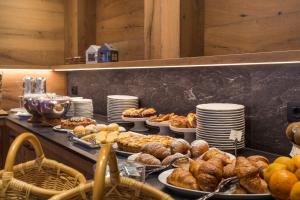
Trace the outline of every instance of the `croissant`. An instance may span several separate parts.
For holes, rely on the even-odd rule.
[[[187,189],[198,190],[199,188],[197,184],[197,182],[195,178],[189,171],[185,171],[185,170],[181,168],[177,168],[167,177],[167,181],[168,183],[178,187],[187,188]]]
[[[218,158],[222,160],[223,164],[223,165],[227,165],[227,164],[231,163],[230,157],[223,152],[217,149],[210,149],[206,152],[205,152],[202,159],[204,160],[208,160],[212,158]]]
[[[171,153],[170,149],[165,147],[163,144],[156,142],[152,142],[147,144],[142,148],[142,152],[150,154],[159,159],[162,160],[168,156],[172,154]]]
[[[226,165],[223,169],[223,178],[226,178],[224,179],[236,176],[236,170],[235,172],[236,163],[236,159],[232,161],[232,163]]]
[[[255,194],[267,193],[268,192],[268,188],[267,184],[264,180],[260,178],[259,173],[259,169],[248,160],[247,158],[243,157],[238,157],[236,161],[236,174],[240,181],[240,185],[244,188],[250,193]]]
[[[260,178],[261,176],[263,179],[263,174],[265,169],[267,168],[269,164],[269,160],[266,158],[262,156],[256,155],[252,156],[251,156],[247,158],[251,163],[259,169]]]
[[[155,157],[149,154],[141,153],[140,155],[136,157],[135,161],[148,165],[161,165],[161,161],[159,160]]]
[[[208,161],[200,160],[195,161],[191,161],[190,167],[190,171],[196,179],[200,190],[205,191],[214,191],[217,187],[222,178],[223,168],[222,160],[218,158],[213,158]]]
[[[187,127],[190,128],[196,128],[197,126],[196,118],[196,114],[194,113],[188,113],[187,118]]]

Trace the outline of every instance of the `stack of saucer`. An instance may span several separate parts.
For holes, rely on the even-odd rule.
[[[75,98],[77,99],[72,99],[71,108],[70,106],[71,112],[70,114],[73,114],[73,116],[77,116],[84,117],[93,118],[93,103],[92,99],[85,99]]]
[[[83,99],[83,97],[71,97],[70,100],[71,102],[70,107],[67,113],[66,112],[66,117],[71,118],[69,117],[74,117],[75,115],[75,106],[73,101],[79,99]]]
[[[107,112],[108,122],[111,123],[113,122],[118,123],[126,123],[122,118],[122,112],[127,109],[132,108],[138,108],[138,101],[139,101],[138,97],[125,95],[110,95],[108,96],[107,97]]]
[[[229,139],[232,130],[237,131],[241,131],[242,133],[241,141],[236,144],[238,149],[245,147],[245,106],[236,104],[222,103],[212,103],[208,104],[201,104],[196,106],[197,124],[196,134],[196,138],[206,140],[210,146],[218,148],[222,150],[232,150],[236,148],[232,140]]]

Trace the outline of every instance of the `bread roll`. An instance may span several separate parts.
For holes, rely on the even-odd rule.
[[[196,140],[191,143],[191,150],[190,148],[192,158],[196,158],[200,156],[204,153],[208,151],[209,150],[209,146],[207,142],[203,140]]]
[[[171,153],[174,154],[176,153],[187,154],[190,148],[190,145],[186,140],[182,139],[175,139],[171,144]]]
[[[162,144],[158,142],[152,142],[147,144],[142,148],[142,152],[150,154],[161,160],[162,160],[168,156],[171,155],[171,152],[169,148],[167,148]]]
[[[162,162],[162,165],[168,165],[175,159],[181,157],[185,156],[184,155],[180,153],[175,153],[175,154],[167,156]],[[184,160],[186,160],[185,158]]]
[[[142,153],[138,155],[135,160],[136,161],[146,165],[161,165],[161,164],[160,160],[159,160],[153,156],[149,154]]]

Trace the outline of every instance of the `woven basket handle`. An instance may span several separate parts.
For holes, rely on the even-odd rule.
[[[37,137],[31,133],[27,132],[26,132],[16,137],[16,138],[11,145],[8,152],[5,164],[5,171],[10,172],[12,172],[15,161],[16,155],[19,150],[26,141],[30,142],[31,144],[34,148],[37,158],[43,158],[44,156],[43,150],[41,145]]]
[[[93,200],[102,200],[104,196],[105,182],[105,178],[107,162],[109,162],[110,173],[110,177],[112,184],[118,184],[120,181],[119,171],[117,161],[117,159],[114,151],[111,151],[111,144],[107,144],[103,146],[102,146],[98,156],[98,160],[97,160],[95,173],[94,178],[94,179]]]

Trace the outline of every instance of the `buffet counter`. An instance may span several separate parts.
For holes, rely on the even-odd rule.
[[[82,172],[87,178],[93,178],[93,166],[96,161],[98,150],[90,149],[74,144],[68,138],[66,134],[53,131],[51,127],[45,127],[38,125],[29,123],[25,120],[21,120],[14,115],[9,115],[9,116],[0,118],[0,124],[1,128],[0,132],[1,160],[0,162],[2,169],[4,164],[6,155],[10,144],[18,134],[28,131],[34,133],[40,140],[47,158],[54,159],[70,166]],[[194,199],[191,197],[187,197],[166,188],[157,180],[158,174],[152,174],[146,180],[146,182],[163,191],[170,194],[175,199]],[[242,149],[237,154],[246,156],[250,155],[259,154],[265,156],[273,161],[278,155],[249,148]],[[35,155],[32,146],[26,145],[20,154],[20,158],[18,158],[17,163],[23,162],[30,159],[33,159]],[[106,118],[102,116],[96,116],[97,122],[102,123],[106,123]],[[118,157],[121,160],[126,158],[118,155]]]

